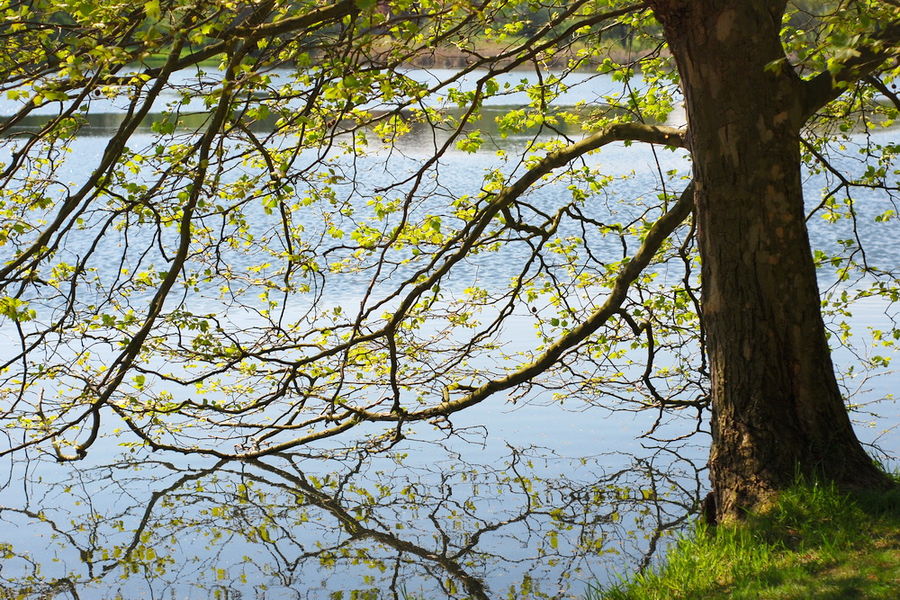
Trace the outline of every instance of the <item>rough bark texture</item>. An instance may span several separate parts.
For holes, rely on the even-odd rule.
[[[711,370],[713,434],[710,468],[718,517],[728,519],[765,502],[772,493],[793,483],[798,473],[825,477],[845,487],[882,487],[886,480],[863,450],[854,433],[835,378],[820,311],[820,298],[804,219],[798,134],[803,118],[799,79],[790,68],[772,68],[772,62],[785,57],[779,39],[783,1],[662,0],[652,3],[657,16],[663,24],[683,82],[695,179],[695,210],[702,261],[703,309]]]

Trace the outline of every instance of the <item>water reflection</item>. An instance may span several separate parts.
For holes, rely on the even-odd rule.
[[[284,454],[254,461],[193,464],[137,451],[91,465],[60,465],[38,458],[13,462],[2,494],[2,597],[17,598],[493,598],[578,598],[587,582],[610,572],[647,564],[661,536],[682,524],[698,498],[701,477],[691,463],[670,452],[638,458],[612,454],[571,460],[542,447],[508,448],[502,459],[480,463],[434,443],[409,442],[377,457],[358,452],[316,461],[300,454]]]

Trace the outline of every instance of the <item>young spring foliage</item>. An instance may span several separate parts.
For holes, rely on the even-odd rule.
[[[692,128],[702,123],[667,44],[680,51],[682,3],[581,0],[575,2],[406,0],[77,2],[44,0],[0,5],[6,26],[0,37],[0,92],[5,95],[0,158],[0,311],[9,344],[0,364],[3,427],[14,434],[3,455],[31,447],[51,450],[60,460],[82,458],[101,434],[118,425],[154,449],[248,458],[316,443],[371,422],[346,442],[378,449],[397,441],[411,423],[427,421],[452,432],[452,414],[493,397],[524,402],[545,388],[562,398],[629,410],[691,408],[702,416],[712,393],[692,211],[699,188],[691,185],[688,163],[699,152],[678,113],[686,95]],[[810,207],[809,222],[872,220],[885,235],[897,231],[895,145],[873,134],[897,117],[896,12],[889,2],[796,2],[773,8],[781,22],[779,54],[759,73],[795,73],[807,110],[796,144],[826,190]],[[871,262],[861,235],[815,250],[816,265],[836,272],[823,304],[839,321],[855,300],[878,296],[890,307],[899,297],[896,265]],[[651,145],[653,178],[611,168],[594,152],[618,143]],[[856,368],[884,367],[900,333],[888,320],[872,334],[883,349]],[[461,151],[479,161],[475,179],[458,182],[445,160]],[[604,78],[612,87],[588,101],[568,103],[567,96]],[[102,150],[87,156],[81,141],[102,127]],[[878,206],[873,217],[856,199],[874,189]],[[866,167],[848,170],[847,153]],[[520,343],[508,344],[511,331],[523,332]]]

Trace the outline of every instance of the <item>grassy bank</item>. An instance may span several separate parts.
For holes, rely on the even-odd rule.
[[[669,550],[663,565],[610,589],[591,591],[586,600],[752,599],[757,600],[820,599],[825,600],[876,599],[893,600],[900,597],[900,492],[897,488],[885,494],[848,497],[828,486],[800,484],[783,495],[777,504],[765,513],[751,516],[746,523],[718,527],[714,531],[700,524]]]

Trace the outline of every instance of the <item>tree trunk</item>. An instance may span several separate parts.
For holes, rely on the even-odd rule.
[[[711,373],[713,415],[710,469],[718,517],[729,519],[765,502],[771,494],[792,484],[799,473],[832,480],[844,487],[882,487],[887,480],[863,450],[854,433],[835,378],[820,311],[820,299],[804,216],[798,134],[803,121],[799,77],[786,65],[779,37],[784,2],[701,0],[661,0],[653,3],[679,68],[686,104],[695,182],[695,214],[702,265],[703,311]]]

